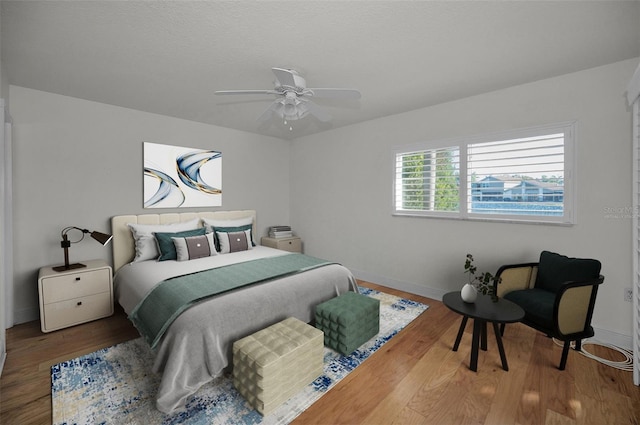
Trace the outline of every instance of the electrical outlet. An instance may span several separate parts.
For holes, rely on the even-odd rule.
[[[632,288],[625,288],[624,293],[624,301],[631,302],[632,302],[633,292]]]

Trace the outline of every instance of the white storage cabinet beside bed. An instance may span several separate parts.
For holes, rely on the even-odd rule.
[[[49,332],[94,320],[112,315],[114,311],[112,276],[112,269],[102,260],[93,260],[83,262],[88,267],[59,272],[50,267],[40,268],[38,281],[41,324],[41,332]]]
[[[154,348],[155,356],[154,371],[162,375],[156,398],[156,408],[167,413],[179,408],[203,385],[228,370],[232,363],[232,346],[233,342],[291,316],[308,323],[313,319],[316,305],[349,291],[357,291],[357,284],[351,273],[344,267],[334,263],[239,288],[203,300],[182,312],[166,329]],[[129,315],[155,285],[172,277],[195,273],[199,271],[272,257],[298,254],[259,245],[242,251],[185,261],[146,261],[132,262],[135,254],[134,241],[128,224],[160,224],[183,223],[195,218],[213,220],[247,220],[252,224],[253,238],[255,242],[256,214],[253,210],[240,211],[223,211],[196,213],[115,216],[112,221],[115,278],[114,283],[116,299]]]

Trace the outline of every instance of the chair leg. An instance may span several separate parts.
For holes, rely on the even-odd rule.
[[[575,351],[581,351],[581,339],[579,339],[575,341],[575,348],[574,346]]]
[[[570,341],[565,341],[563,347],[562,355],[561,360],[559,367],[559,370],[565,370],[566,365],[568,356],[568,352],[570,347]]]
[[[506,328],[506,323],[501,323],[500,326],[500,335],[503,336],[504,336],[505,326]]]

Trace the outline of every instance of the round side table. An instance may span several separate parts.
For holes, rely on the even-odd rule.
[[[501,359],[503,369],[508,372],[508,365],[498,324],[518,322],[524,318],[525,313],[523,309],[514,303],[504,299],[493,300],[491,296],[479,294],[474,303],[466,303],[461,299],[460,291],[444,294],[442,301],[451,310],[463,316],[454,346],[452,351],[457,351],[469,317],[474,320],[470,364],[470,370],[477,371],[477,364],[479,347],[487,351],[486,331],[487,323],[492,323]]]

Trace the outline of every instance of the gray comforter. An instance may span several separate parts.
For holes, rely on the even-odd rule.
[[[156,405],[161,412],[169,413],[183,406],[189,396],[196,392],[201,386],[218,376],[232,363],[232,342],[288,317],[295,317],[308,323],[312,321],[316,305],[348,291],[357,291],[357,284],[351,273],[343,266],[333,264],[302,273],[236,290],[198,303],[181,314],[169,328],[157,346],[154,371],[163,375],[158,389]],[[289,254],[284,251],[258,246],[251,250],[183,262],[169,261],[160,262],[150,261],[128,264],[119,270],[114,279],[117,300],[129,314],[146,293],[158,283],[170,277],[263,257]]]

